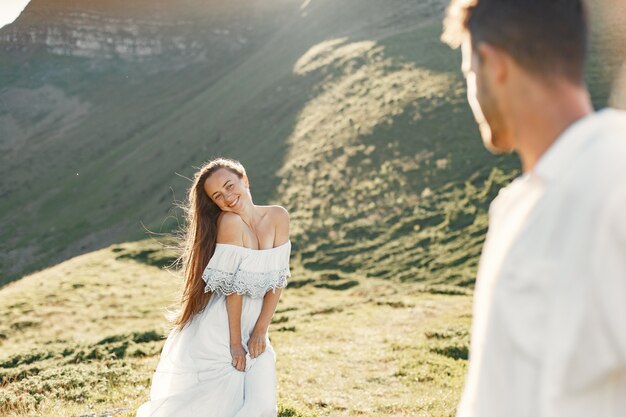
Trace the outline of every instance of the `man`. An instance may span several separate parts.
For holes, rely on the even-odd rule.
[[[582,0],[453,0],[447,12],[443,39],[453,47],[461,46],[469,101],[487,148],[495,152],[515,152],[521,159],[523,174],[502,190],[489,207],[489,229],[481,258],[476,284],[468,376],[456,417],[626,417],[626,113],[609,108],[594,113],[582,75],[587,51],[587,14]]]

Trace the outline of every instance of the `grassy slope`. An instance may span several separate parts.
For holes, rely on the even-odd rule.
[[[11,114],[25,132],[21,142],[1,154],[2,196],[0,200],[0,284],[72,256],[115,242],[145,237],[144,225],[153,230],[170,230],[178,222],[171,209],[173,200],[182,200],[195,166],[218,154],[239,158],[248,168],[256,202],[284,204],[294,215],[294,247],[313,268],[365,269],[371,276],[470,285],[485,225],[485,208],[499,186],[516,174],[517,162],[512,158],[494,158],[483,149],[465,99],[463,83],[458,70],[459,54],[439,42],[442,1],[420,2],[397,0],[390,2],[311,2],[304,11],[278,0],[267,7],[281,12],[272,20],[264,20],[269,11],[259,12],[249,38],[256,40],[234,55],[172,67],[169,62],[161,72],[153,72],[159,61],[143,66],[114,61],[102,64],[74,58],[51,57],[34,50],[18,58],[13,54],[0,74],[0,94],[16,93],[26,99],[23,105],[11,94],[3,114]],[[589,78],[596,106],[602,106],[608,94],[609,59],[597,56],[590,65]],[[344,257],[345,247],[355,247],[366,256]],[[457,246],[469,248],[465,254],[450,256]],[[34,99],[43,102],[38,112],[28,106]]]
[[[220,56],[172,69],[166,61],[165,70],[155,74],[154,68],[161,68],[161,61],[138,65],[117,61],[99,62],[63,57],[52,57],[35,50],[23,55],[10,55],[0,77],[2,90],[21,88],[38,92],[45,86],[51,86],[61,98],[37,97],[42,102],[40,114],[31,114],[28,106],[20,106],[19,100],[8,100],[7,111],[15,117],[21,126],[34,124],[20,145],[2,154],[3,196],[0,205],[3,235],[12,237],[2,240],[2,282],[8,281],[24,270],[31,270],[117,240],[143,236],[140,220],[158,226],[165,218],[172,199],[171,186],[177,191],[174,196],[179,199],[186,183],[175,175],[175,171],[190,176],[192,163],[199,163],[199,151],[210,153],[208,147],[216,143],[217,125],[208,129],[197,126],[198,115],[215,114],[224,98],[215,103],[193,101],[201,93],[217,98],[216,85],[228,77],[229,72],[245,61],[276,28],[259,11],[259,21],[254,27],[249,46],[233,55]],[[90,109],[85,116],[71,123],[64,117],[50,124],[45,117],[53,108],[64,105],[72,99],[78,100],[82,109]],[[183,130],[164,130],[177,121]],[[196,116],[185,117],[191,111],[184,107],[196,108]],[[224,26],[229,27],[230,20],[225,19]]]
[[[394,285],[339,265],[338,269],[302,250],[296,252],[292,289],[285,293],[271,336],[278,353],[279,394],[283,417],[296,413],[320,415],[450,415],[457,400],[465,364],[466,351],[469,298],[465,292],[441,286],[408,284]],[[128,260],[113,260],[123,253],[145,251],[145,244],[125,244],[121,253],[108,249],[72,260],[9,285],[1,292],[8,319],[4,334],[2,371],[12,382],[4,392],[6,409],[24,416],[32,406],[47,415],[79,415],[94,411],[122,409],[131,416],[133,408],[147,397],[146,389],[162,343],[154,336],[163,334],[162,307],[173,301],[177,282],[169,274]],[[283,32],[215,87],[197,91],[197,97],[153,129],[136,132],[144,140],[156,131],[164,137],[188,124],[207,130],[206,112],[198,110],[202,103],[232,95],[238,81],[253,76],[256,68],[266,68],[276,57],[268,53],[277,49],[288,55],[280,80],[272,78],[256,85],[245,85],[245,92],[255,86],[260,100],[269,104],[260,108],[251,101],[236,115],[241,119],[222,130],[220,148],[225,155],[245,148],[258,157],[245,161],[251,172],[267,173],[265,178],[252,176],[256,184],[270,181],[274,169],[297,183],[302,168],[287,164],[298,151],[300,126],[319,109],[323,119],[336,110],[338,104],[323,97],[323,90],[340,93],[347,89],[355,96],[354,107],[369,111],[374,124],[356,136],[347,134],[340,124],[335,132],[346,148],[360,140],[383,151],[370,152],[376,165],[385,165],[387,136],[406,137],[412,130],[402,111],[414,99],[427,108],[431,95],[443,96],[450,74],[437,75],[436,62],[429,67],[400,56],[397,63],[386,49],[407,48],[416,38],[436,36],[435,19],[425,26],[413,25],[404,38],[382,26],[378,41],[354,35],[352,39],[336,28],[339,54],[321,67],[311,70],[312,62],[293,73],[299,58],[314,44],[306,38],[290,50],[285,44],[290,39]],[[132,143],[94,162],[94,167],[117,167],[95,185],[94,195],[116,187],[117,176],[125,174],[123,154],[132,152]],[[296,214],[294,241],[302,246],[316,240],[306,234],[321,232],[300,219],[313,209],[288,200],[285,204]],[[368,77],[381,78],[370,100],[359,100],[357,81],[367,84]],[[385,89],[393,82],[410,86],[397,103],[384,96]],[[364,266],[377,264],[368,254],[384,253],[371,246],[353,253],[352,263],[364,260]],[[347,79],[335,61],[364,68],[360,79]],[[340,256],[342,242],[327,241],[328,247],[317,255]],[[396,239],[416,227],[399,224],[391,238]],[[84,198],[71,200],[62,190],[56,200],[90,205]],[[366,225],[355,221],[350,233],[359,239]],[[306,139],[323,145],[328,136],[319,134]],[[341,164],[357,164],[334,155],[323,154]],[[430,217],[417,210],[426,231]],[[57,400],[48,399],[49,384],[59,387],[50,394],[59,396]],[[286,184],[273,197],[281,203]],[[266,139],[257,146],[250,132]],[[177,148],[162,151],[170,157],[176,156]],[[394,170],[378,172],[386,181]],[[424,142],[413,144],[415,152],[421,151]],[[68,223],[76,214],[76,210],[68,210]],[[439,48],[451,61],[454,53]],[[236,148],[227,138],[240,138]],[[355,401],[354,392],[368,393]],[[383,122],[397,130],[380,129]],[[270,146],[285,141],[285,149]],[[327,191],[339,195],[345,187]],[[301,182],[303,197],[310,191]],[[258,123],[259,114],[265,116],[266,123]],[[32,395],[20,398],[18,393],[27,391]],[[366,196],[373,203],[377,193]],[[383,108],[379,115],[376,108],[381,103]],[[322,166],[311,172],[324,172]]]
[[[66,76],[50,77],[67,98],[77,96],[83,106],[91,105],[89,113],[60,134],[50,125],[18,152],[14,152],[4,160],[5,197],[0,204],[3,230],[10,239],[4,240],[3,282],[11,279],[24,270],[30,270],[116,240],[142,236],[140,220],[157,230],[164,221],[169,228],[174,220],[166,218],[172,198],[182,199],[186,181],[175,175],[191,176],[192,167],[217,154],[238,157],[248,166],[257,202],[278,202],[288,206],[300,221],[295,241],[302,246],[320,231],[303,219],[317,215],[321,207],[329,208],[330,196],[348,196],[347,182],[332,188],[320,182],[322,198],[311,202],[309,186],[301,176],[304,167],[311,176],[323,177],[325,166],[294,166],[292,155],[301,152],[302,133],[316,123],[326,124],[325,118],[345,104],[351,105],[350,116],[370,119],[369,127],[352,133],[346,125],[349,117],[337,116],[334,125],[313,129],[305,140],[318,148],[335,138],[334,147],[358,145],[350,160],[329,149],[316,155],[339,169],[344,176],[358,175],[359,168],[369,171],[367,178],[353,178],[349,188],[372,188],[371,178],[378,174],[378,181],[389,182],[390,173],[384,170],[396,164],[387,144],[401,147],[392,151],[422,155],[424,164],[434,163],[439,154],[446,159],[448,142],[436,146],[437,156],[430,150],[443,133],[439,126],[450,110],[462,112],[461,127],[472,122],[468,110],[462,106],[454,53],[438,42],[440,4],[432,3],[417,4],[398,0],[382,8],[375,2],[337,5],[321,2],[312,3],[304,15],[294,15],[255,48],[214,68],[201,64],[191,65],[175,73],[167,72],[145,77],[137,67],[115,66],[95,72],[86,70],[87,62],[68,58],[39,58],[44,73],[62,74],[73,69],[83,75],[70,82]],[[428,169],[421,170],[413,161],[402,161],[418,184],[412,180],[395,193],[404,197],[433,183]],[[299,69],[306,52],[330,39],[341,43],[330,59]],[[39,88],[37,81],[21,78],[8,80],[11,87]],[[361,164],[359,141],[367,145],[374,169]],[[451,108],[445,95],[452,93],[446,83],[455,83],[457,110]],[[367,204],[377,204],[383,193],[364,194]],[[483,157],[487,155],[473,138],[469,146]],[[446,175],[464,175],[450,163]],[[349,104],[341,97],[347,90],[352,96]],[[361,214],[346,206],[351,218]],[[29,175],[24,177],[22,166],[29,166]],[[19,73],[8,69],[3,78]],[[403,209],[415,199],[405,198]],[[293,199],[294,188],[299,195],[300,202]],[[352,222],[340,215],[336,221]],[[35,80],[42,76],[35,67]],[[415,123],[414,116],[427,117]],[[381,82],[368,86],[373,78]],[[378,215],[389,206],[380,206]],[[346,76],[350,68],[356,75]]]
[[[465,100],[463,83],[458,70],[459,54],[439,42],[442,1],[420,2],[398,0],[381,5],[376,2],[313,2],[303,11],[278,0],[255,17],[251,44],[237,53],[209,60],[154,72],[155,62],[145,66],[113,61],[103,64],[72,58],[42,56],[37,51],[9,60],[0,76],[5,94],[19,88],[26,105],[22,105],[11,95],[7,110],[23,127],[32,125],[18,144],[1,154],[2,198],[0,202],[0,229],[5,237],[0,243],[0,283],[5,283],[25,273],[107,244],[144,236],[143,222],[152,230],[170,230],[177,222],[171,215],[172,200],[183,199],[188,182],[175,174],[191,176],[195,167],[212,156],[225,155],[241,159],[248,168],[256,201],[284,204],[294,216],[294,247],[313,268],[365,269],[371,276],[471,285],[477,253],[484,234],[486,206],[498,188],[516,173],[517,162],[512,158],[494,158],[483,149]],[[606,58],[598,58],[590,64],[589,78],[595,104],[601,107],[608,93]],[[344,257],[346,247],[356,248],[363,256]],[[43,101],[37,112],[27,105],[34,100]],[[457,247],[469,248],[465,253],[455,253]],[[266,16],[280,9],[273,20]],[[497,164],[502,171],[491,172]]]
[[[465,368],[470,298],[467,294],[443,295],[417,284],[392,284],[385,280],[366,279],[360,274],[326,274],[307,271],[295,256],[292,261],[292,278],[279,306],[270,330],[272,342],[278,354],[279,400],[282,416],[308,415],[339,416],[373,415],[384,416],[450,416],[458,399]],[[132,416],[136,407],[147,398],[150,379],[157,362],[165,333],[164,309],[176,301],[179,280],[169,272],[159,268],[171,259],[171,253],[154,241],[116,245],[77,257],[8,285],[0,291],[0,313],[5,319],[0,330],[0,377],[5,385],[0,392],[0,414],[9,416],[44,415],[51,417],[109,413]]]

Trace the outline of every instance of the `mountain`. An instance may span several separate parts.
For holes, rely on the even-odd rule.
[[[318,271],[360,271],[365,275],[391,279],[471,286],[486,225],[486,206],[497,190],[519,172],[515,157],[493,157],[484,150],[464,96],[464,85],[459,69],[460,54],[439,42],[445,0],[341,1],[246,0],[228,1],[93,1],[33,0],[15,23],[0,30],[0,224],[0,285],[79,254],[118,243],[174,230],[182,220],[176,205],[183,199],[193,172],[203,161],[219,155],[240,159],[248,169],[255,204],[283,204],[292,214],[294,250],[308,269]],[[598,48],[589,66],[589,81],[596,107],[605,105],[617,57],[601,55]]]

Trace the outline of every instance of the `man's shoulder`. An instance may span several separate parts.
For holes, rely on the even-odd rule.
[[[626,110],[619,109],[610,107],[607,107],[600,110],[596,111],[596,115],[600,118],[605,120],[611,122],[611,123],[626,124]],[[621,133],[626,134],[626,131]]]
[[[597,112],[596,122],[598,127],[594,132],[592,137],[576,162],[575,176],[582,181],[586,178],[593,183],[618,184],[622,187],[626,173],[626,129],[626,111],[608,108]]]
[[[567,211],[576,211],[587,212],[591,219],[608,215],[609,203],[613,196],[622,194],[626,185],[626,112],[613,109],[606,109],[597,112],[595,123],[596,127],[588,131],[589,136],[575,157],[571,159],[557,182],[555,187],[551,188],[552,195],[567,204]]]
[[[598,135],[599,137],[594,140],[594,145],[611,150],[619,152],[623,152],[626,151],[626,111],[612,108],[606,108],[596,112],[596,123],[598,127]]]

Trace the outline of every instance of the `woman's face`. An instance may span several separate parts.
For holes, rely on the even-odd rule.
[[[245,175],[240,179],[236,174],[225,168],[220,168],[206,179],[204,185],[204,189],[206,193],[218,206],[223,211],[240,212],[244,206],[244,204],[248,204],[249,200],[248,179]]]

